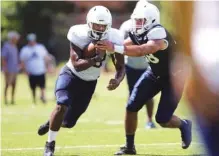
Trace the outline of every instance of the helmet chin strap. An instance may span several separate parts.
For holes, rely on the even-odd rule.
[[[96,32],[92,30],[90,33],[90,36],[95,40],[101,40],[105,39],[107,34],[106,33]]]
[[[101,40],[101,39],[103,35],[103,33],[99,32],[95,32],[93,30],[93,34],[94,33],[98,36],[98,39],[96,40]]]
[[[107,35],[107,29],[109,28],[106,28],[106,30],[104,32],[98,31],[91,29],[93,28],[93,24],[92,23],[88,23],[89,28],[89,32],[88,32],[90,37],[95,40],[97,41],[105,39]]]

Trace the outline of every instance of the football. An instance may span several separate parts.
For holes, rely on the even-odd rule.
[[[92,42],[84,49],[83,53],[83,57],[86,58],[91,58],[95,56],[97,53],[98,55],[98,53],[95,47],[94,48],[94,44]],[[103,56],[106,52],[105,50],[105,53],[101,53]]]
[[[95,48],[93,43],[91,42],[88,46],[84,48],[83,55],[84,58],[90,58],[95,56],[96,54],[96,48]]]

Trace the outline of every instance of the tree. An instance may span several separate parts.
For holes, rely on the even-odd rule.
[[[27,3],[26,1],[2,1],[1,4],[1,30],[2,34],[1,39],[4,40],[6,39],[7,33],[7,32],[11,30],[15,30],[19,32],[21,31],[22,27],[22,22],[21,24],[22,19],[23,18],[19,16],[19,13],[20,9],[24,7]]]

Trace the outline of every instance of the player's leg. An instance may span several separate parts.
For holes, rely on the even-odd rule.
[[[72,102],[71,105],[69,105],[65,114],[64,119],[62,123],[61,127],[66,128],[72,128],[76,123],[79,117],[85,112],[92,97],[96,86],[96,81],[84,81],[80,79],[78,79],[78,81],[73,83],[74,87],[73,85],[74,90],[72,90],[71,95]],[[43,135],[47,133],[49,129],[49,121],[47,121],[47,122],[40,126],[38,130],[38,134],[41,135]]]
[[[75,79],[69,74],[65,71],[69,70],[65,67],[64,67],[61,72],[56,82],[55,94],[56,96],[57,104],[50,117],[48,139],[45,146],[44,156],[50,155],[48,156],[53,156],[55,149],[55,142],[57,134],[60,128],[66,111],[68,106],[72,103],[72,91],[71,89]]]
[[[126,145],[125,147],[121,147],[119,151],[116,154],[115,152],[116,155],[127,154],[134,154],[136,153],[134,143],[134,139],[137,126],[137,122],[138,118],[137,119],[138,112],[143,106],[145,102],[152,98],[160,91],[160,87],[157,83],[151,72],[151,70],[147,70],[141,77],[135,85],[135,86],[130,97],[126,108],[125,123],[126,141]]]
[[[191,128],[192,124],[191,121],[187,120],[183,120],[178,117],[174,115],[174,112],[177,107],[179,102],[182,95],[182,91],[180,96],[176,96],[176,95],[173,90],[171,85],[170,82],[166,81],[160,83],[164,84],[163,85],[161,92],[161,96],[156,116],[156,120],[162,127],[169,128],[179,128],[181,132],[182,142],[182,147],[183,149],[188,148],[191,142]]]
[[[129,96],[130,96],[132,91],[134,87],[134,86],[138,80],[145,71],[146,70],[142,70],[134,69],[126,65],[125,67],[126,69],[126,75],[129,91]],[[154,127],[154,123],[152,122],[153,108],[153,100],[148,100],[148,102],[146,102],[146,112],[147,112],[146,114],[148,118],[148,123],[147,121],[146,125],[148,128],[152,128]]]
[[[36,104],[36,89],[37,81],[36,76],[32,75],[28,75],[30,88],[31,90],[33,101],[34,104]]]
[[[155,125],[152,118],[153,116],[154,102],[154,101],[155,100],[151,99],[147,101],[145,105],[147,114],[148,120],[146,123],[145,128],[149,129],[154,128],[155,128]]]
[[[9,73],[7,72],[4,73],[5,78],[5,82],[4,93],[4,103],[7,104],[8,104],[7,96],[8,88],[10,83],[9,82]]]
[[[126,65],[125,68],[126,73],[127,83],[129,91],[129,96],[130,96],[135,84],[140,77],[142,75],[138,76],[140,75],[136,75],[136,73],[134,69]]]
[[[46,78],[45,74],[41,74],[43,75],[40,75],[39,79],[39,83],[40,91],[41,91],[40,98],[43,103],[46,103],[45,91],[46,85]]]
[[[15,96],[16,83],[17,75],[16,73],[13,73],[12,78],[12,86],[11,99],[11,104],[14,104],[15,102],[14,96]]]
[[[62,127],[67,128],[71,128],[75,126],[79,118],[87,109],[91,99],[95,90],[97,81],[87,81],[79,80],[78,84],[80,84],[81,85],[77,88],[77,92],[75,93],[74,94],[73,101],[71,105],[72,106],[69,106],[64,118],[63,122],[62,123]]]
[[[55,143],[56,137],[61,126],[67,106],[58,104],[54,110],[53,111],[51,115],[49,123],[49,127],[48,140],[46,142],[45,147],[44,156],[53,156],[55,151]]]

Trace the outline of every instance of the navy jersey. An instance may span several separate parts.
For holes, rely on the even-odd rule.
[[[157,51],[153,54],[149,54],[145,56],[152,70],[152,71],[156,77],[167,77],[169,76],[170,66],[170,58],[171,54],[174,50],[174,49],[176,42],[175,42],[170,34],[163,26],[159,25],[156,25],[144,33],[138,36],[134,35],[131,31],[129,34],[129,35],[131,39],[134,44],[139,45],[147,43],[149,40],[164,39],[168,45],[166,49]]]

